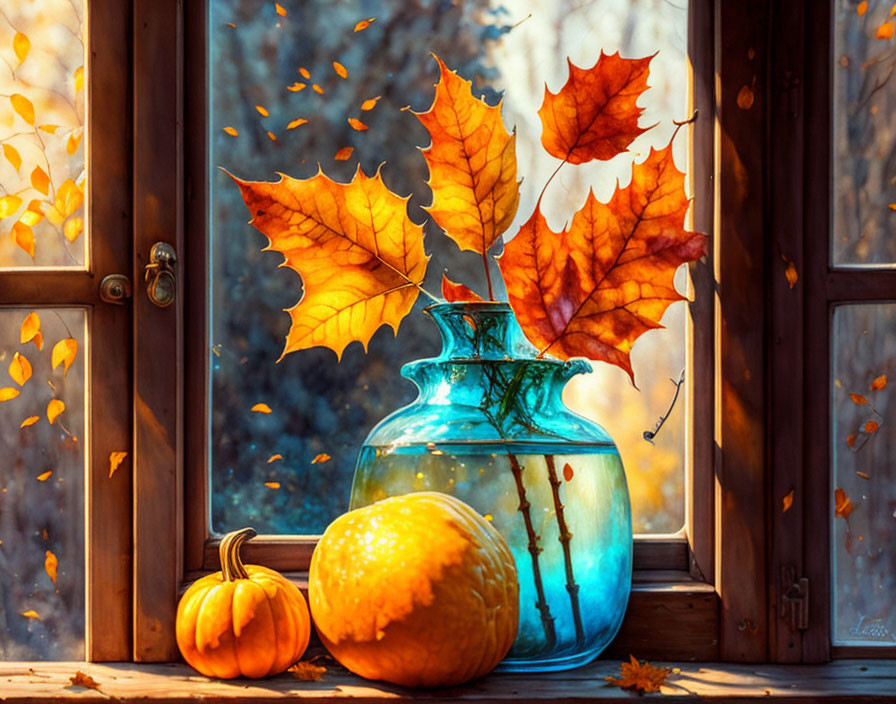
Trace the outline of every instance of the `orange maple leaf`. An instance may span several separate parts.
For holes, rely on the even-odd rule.
[[[554,234],[538,207],[514,239],[507,244],[499,262],[510,303],[528,339],[542,351],[563,359],[581,356],[614,364],[625,370],[635,382],[629,354],[634,341],[646,331],[661,327],[659,320],[670,304],[683,299],[672,283],[679,264],[701,258],[706,252],[706,236],[683,229],[688,205],[683,175],[674,165],[670,145],[658,151],[652,149],[644,163],[634,164],[631,185],[616,190],[608,205],[601,203],[590,192],[584,207],[574,215],[570,228]]]
[[[464,284],[456,283],[443,274],[441,290],[443,298],[449,302],[458,302],[483,301],[481,297]]]
[[[670,672],[669,668],[660,668],[652,666],[647,660],[641,663],[631,654],[629,663],[622,662],[620,666],[620,678],[606,677],[605,680],[624,689],[633,689],[640,693],[649,692],[659,692],[663,683]]]
[[[544,100],[539,112],[542,122],[542,145],[551,155],[573,164],[585,163],[596,159],[607,160],[626,150],[634,139],[648,129],[639,127],[638,122],[643,109],[637,106],[637,100],[648,87],[649,64],[653,56],[640,59],[623,59],[618,54],[608,55],[602,53],[592,69],[581,69],[568,60],[569,74],[566,84],[555,95],[545,86]]]
[[[407,213],[407,198],[400,198],[386,187],[379,172],[373,177],[366,176],[359,167],[350,183],[337,183],[320,171],[310,179],[299,180],[284,176],[276,183],[244,181],[234,178],[253,217],[251,223],[269,238],[268,249],[285,255],[284,265],[297,271],[304,283],[304,294],[299,303],[288,311],[292,321],[283,353],[324,345],[333,350],[340,360],[345,347],[352,341],[360,341],[366,350],[368,342],[379,327],[387,323],[396,334],[401,321],[410,311],[417,298],[425,273],[428,258],[424,252],[422,227],[412,222]]]
[[[510,225],[516,213],[519,201],[519,183],[516,177],[515,135],[509,134],[503,124],[500,105],[493,107],[473,97],[470,82],[447,68],[437,56],[441,75],[432,105],[426,113],[414,113],[430,133],[432,145],[423,151],[430,171],[429,184],[433,193],[433,204],[426,209],[436,222],[461,249],[484,254]]]

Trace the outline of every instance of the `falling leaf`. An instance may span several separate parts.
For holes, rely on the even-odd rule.
[[[334,70],[341,78],[346,79],[348,74],[347,69],[340,63],[334,60],[332,64],[334,69]]]
[[[52,470],[48,470],[37,476],[37,480],[43,482],[47,481],[53,473],[53,471]]]
[[[20,424],[20,428],[24,428],[30,426],[34,424],[39,420],[39,416],[34,415],[27,418]]]
[[[839,517],[847,519],[853,510],[853,504],[843,489],[837,488],[835,491],[835,517]]]
[[[896,31],[896,23],[889,21],[884,23],[877,29],[876,38],[881,39],[891,39],[894,35],[894,31]]]
[[[463,284],[457,283],[451,280],[443,273],[441,288],[443,298],[449,302],[458,302],[483,301],[482,297]]]
[[[61,340],[55,344],[52,353],[51,360],[52,368],[55,369],[60,363],[64,363],[64,373],[66,373],[76,357],[78,349],[78,342],[73,338],[69,337]]]
[[[868,403],[867,399],[863,396],[859,394],[850,394],[850,397],[853,402],[858,405],[865,405]]]
[[[309,120],[303,118],[299,118],[292,121],[287,125],[287,129],[290,130],[307,123]]]
[[[670,671],[668,668],[658,668],[653,666],[647,661],[640,663],[634,656],[630,655],[630,663],[620,663],[620,678],[606,677],[605,680],[624,689],[636,690],[639,694],[651,692],[660,692],[663,684]]]
[[[255,107],[259,114],[263,116],[268,118],[269,114],[268,110],[264,107],[260,105],[256,105]]]
[[[267,135],[272,141],[276,142],[277,140],[277,138],[275,134],[269,131],[265,133],[267,134]]]
[[[278,460],[282,460],[283,456],[280,454],[275,454],[268,458],[267,463],[271,463]]]
[[[313,90],[319,94],[324,94],[324,89],[320,86],[316,83],[312,85]]]
[[[18,151],[11,145],[7,144],[2,144],[3,155],[17,173],[23,161]]]
[[[55,420],[65,409],[65,403],[58,399],[53,399],[48,403],[47,412],[47,417],[50,424],[53,424]]]
[[[302,90],[306,87],[306,83],[296,82],[293,85],[287,86],[287,90],[294,92],[298,92]]]
[[[364,101],[360,107],[361,111],[368,111],[373,109],[376,105],[379,100],[380,100],[381,96],[377,96],[374,98],[368,99]]]
[[[79,92],[83,90],[84,84],[84,66],[80,66],[76,68],[73,74],[75,93]]]
[[[307,80],[308,78],[309,80],[311,75],[310,72],[305,68],[300,66],[299,71],[300,75]]]
[[[351,156],[354,151],[352,147],[343,147],[337,151],[337,152],[334,156],[334,160],[343,161],[348,160]]]
[[[433,193],[433,204],[425,209],[460,249],[485,254],[512,222],[519,203],[519,183],[516,178],[515,136],[508,133],[501,118],[500,106],[493,107],[472,96],[471,82],[460,77],[436,57],[440,71],[440,80],[436,87],[434,102],[426,113],[414,113],[428,131],[432,140],[431,146],[423,150],[430,172],[429,184]]]
[[[25,61],[29,53],[31,46],[31,42],[25,33],[17,32],[13,39],[13,46],[14,52],[20,64]]]
[[[50,180],[47,174],[40,166],[36,166],[34,170],[32,171],[30,179],[32,186],[41,193],[46,196],[49,192]]]
[[[271,409],[267,404],[263,403],[258,403],[253,406],[250,410],[254,412],[262,413],[267,414],[273,413]]]
[[[63,230],[64,237],[70,242],[74,242],[83,231],[83,220],[80,218],[72,218],[65,223]]]
[[[371,23],[375,21],[375,17],[360,21],[355,25],[353,31],[355,33],[363,30],[369,27]]]
[[[10,216],[17,212],[23,201],[20,197],[13,195],[8,195],[0,198],[0,219],[2,219]]]
[[[284,17],[288,14],[287,13],[286,9],[282,7],[279,3],[275,3],[275,9],[278,15]]]
[[[328,454],[324,453],[320,453],[314,457],[312,461],[312,464],[324,463],[332,459]]]
[[[16,352],[13,357],[8,369],[11,378],[20,386],[24,385],[32,375],[32,366],[26,357]]]
[[[28,610],[21,612],[21,616],[31,619],[40,620],[40,617],[36,611],[32,610]]]
[[[798,281],[798,273],[795,264],[791,261],[787,261],[785,271],[785,277],[788,283],[790,289],[793,289]]]
[[[70,682],[70,686],[77,686],[95,690],[99,690],[100,684],[90,676],[80,671],[76,671],[75,675],[69,678]]]
[[[19,390],[13,387],[2,387],[0,390],[0,402],[8,401],[18,396],[20,392]]]
[[[110,453],[109,460],[110,465],[108,478],[111,478],[127,456],[128,453],[124,451],[114,451]]]
[[[352,128],[358,131],[365,131],[369,129],[369,126],[365,124],[356,118],[348,118],[348,122]]]
[[[73,155],[76,152],[81,139],[81,137],[73,134],[69,137],[67,141],[66,150],[69,155]]]
[[[299,180],[284,176],[276,183],[236,181],[253,219],[252,224],[269,238],[269,249],[285,254],[285,264],[296,271],[302,279],[304,294],[300,302],[288,311],[292,320],[283,354],[316,346],[330,347],[340,359],[344,348],[356,339],[365,347],[375,331],[383,324],[389,324],[396,333],[400,322],[410,311],[418,295],[428,260],[423,247],[423,229],[408,218],[406,200],[387,190],[379,172],[373,177],[366,176],[359,167],[350,183],[337,183],[321,172],[309,179]]]
[[[31,101],[23,95],[17,93],[10,96],[10,102],[15,112],[26,122],[30,125],[34,124],[35,115],[33,105]]]
[[[54,553],[48,550],[45,552],[45,570],[48,575],[54,584],[56,584],[57,578],[58,559]]]
[[[881,375],[874,380],[871,385],[870,389],[875,391],[884,389],[887,384],[887,375]]]
[[[238,136],[238,132],[234,127],[230,126],[226,126],[221,129],[225,132],[225,133],[231,136]]]
[[[857,6],[856,11],[859,16],[863,16],[866,14],[868,7],[868,0],[862,0]]]
[[[707,237],[683,228],[689,204],[684,188],[684,176],[674,165],[671,144],[659,151],[652,149],[643,163],[633,165],[632,181],[626,188],[617,187],[608,204],[600,203],[590,191],[583,208],[574,215],[569,229],[554,234],[537,205],[530,219],[508,244],[499,260],[510,303],[528,339],[542,351],[563,359],[581,356],[614,364],[625,370],[634,381],[629,352],[635,340],[645,332],[661,327],[659,322],[669,305],[684,298],[675,288],[673,281],[679,265],[706,255]]]
[[[857,476],[864,479],[869,480],[871,479],[870,475],[864,472],[860,471],[856,471]]]
[[[281,485],[280,484],[279,482],[264,482],[265,486],[272,489],[279,489]]]
[[[568,482],[573,478],[574,474],[573,469],[569,463],[565,463],[563,471],[564,480]]]
[[[546,87],[543,104],[539,111],[542,123],[542,145],[552,156],[574,164],[586,163],[594,159],[607,160],[626,150],[632,141],[646,130],[637,124],[643,109],[637,106],[638,97],[646,90],[651,57],[639,59],[622,59],[619,54],[607,55],[602,52],[595,66],[587,70],[575,66],[568,60],[569,76],[566,83],[557,94],[552,94]]]
[[[741,110],[749,110],[752,106],[754,102],[754,94],[749,85],[743,85],[736,96],[736,103]]]
[[[782,513],[786,513],[792,506],[794,498],[794,490],[792,489],[782,498]]]
[[[869,420],[864,424],[863,429],[866,433],[871,434],[875,432],[880,428],[879,423],[873,420]]]
[[[322,675],[327,671],[325,667],[316,665],[307,661],[299,661],[287,669],[297,679],[305,681],[322,681]]]

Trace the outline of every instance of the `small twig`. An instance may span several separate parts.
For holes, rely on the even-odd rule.
[[[652,444],[656,436],[671,413],[675,405],[685,378],[685,370],[683,369],[677,382],[670,378],[676,389],[673,398],[669,407],[665,414],[660,416],[653,430],[643,431],[643,438]]]

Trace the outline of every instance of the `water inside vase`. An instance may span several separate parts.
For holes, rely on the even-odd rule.
[[[486,516],[507,540],[516,561],[520,585],[520,624],[518,636],[501,669],[510,670],[561,669],[593,659],[609,642],[619,628],[627,603],[631,573],[631,511],[621,461],[613,445],[492,442],[444,442],[392,447],[365,446],[360,455],[352,492],[352,509],[395,495],[419,491],[439,491],[456,496]],[[537,577],[531,547],[537,551]]]

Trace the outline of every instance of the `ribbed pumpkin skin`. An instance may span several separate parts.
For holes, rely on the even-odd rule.
[[[186,592],[179,603],[176,618],[176,640],[182,655],[189,665],[206,676],[222,678],[248,677],[259,678],[279,674],[296,662],[306,650],[310,635],[310,617],[305,599],[297,587],[277,572],[261,566],[248,565],[244,568],[249,577],[226,581],[222,571],[199,579]]]

